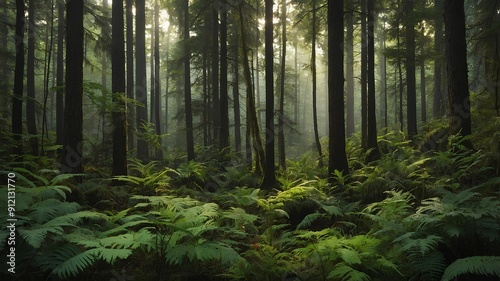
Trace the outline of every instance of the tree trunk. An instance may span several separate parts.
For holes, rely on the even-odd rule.
[[[83,17],[84,11],[84,0],[73,0],[66,3],[66,14],[67,18],[66,23],[66,90],[64,118],[64,135],[63,152],[61,164],[61,173],[83,173],[82,159],[83,147],[83,130],[82,126],[83,120],[82,104],[83,92],[83,77],[84,39]]]
[[[406,75],[407,97],[407,122],[408,138],[411,139],[417,134],[417,122],[416,99],[416,90],[415,67],[415,37],[413,7],[414,9],[413,0],[407,0],[405,3],[406,29]]]
[[[368,0],[367,11],[368,20],[367,53],[367,67],[368,65],[367,74],[368,85],[367,100],[367,107],[368,111],[367,122],[367,148],[371,150],[367,157],[368,162],[378,159],[380,155],[377,142],[376,110],[375,95],[375,67],[374,60],[375,62],[374,41],[374,34],[375,10],[374,11],[375,0]]]
[[[266,161],[260,133],[256,110],[253,85],[251,75],[249,56],[249,48],[246,42],[245,22],[243,18],[244,15],[242,11],[242,4],[239,4],[238,8],[240,21],[239,20],[240,28],[240,32],[242,48],[243,66],[246,88],[247,118],[247,157],[247,161],[252,160],[252,156],[248,148],[249,145],[252,145],[255,153],[255,170],[257,175],[261,175],[266,164]],[[251,139],[253,139],[253,144],[251,140]]]
[[[28,31],[28,43],[27,66],[27,89],[26,112],[26,116],[27,130],[30,137],[30,145],[33,155],[38,155],[38,141],[36,121],[36,110],[35,103],[36,105],[35,86],[35,28],[36,30],[35,21],[35,0],[29,0],[28,5],[29,22]]]
[[[362,147],[367,148],[368,146],[368,116],[367,93],[367,30],[367,26],[366,19],[367,15],[366,2],[367,0],[361,0],[361,15],[360,13],[361,21],[361,79],[360,77],[361,85],[361,139]]]
[[[445,0],[444,11],[445,33],[447,61],[448,85],[449,106],[450,114],[450,127],[449,129],[451,134],[459,134],[464,137],[471,134],[471,124],[470,103],[468,87],[467,60],[467,52],[465,28],[464,0]],[[472,143],[467,139],[464,144],[472,148]]]
[[[154,35],[155,39],[154,52],[155,64],[154,72],[155,100],[154,117],[155,131],[158,137],[159,147],[156,148],[155,155],[158,160],[162,160],[163,156],[162,148],[161,129],[160,114],[161,116],[161,106],[160,99],[161,95],[160,72],[160,57],[159,44],[160,40],[159,23],[159,9],[160,11],[158,0],[155,0],[155,28]]]
[[[134,53],[133,46],[134,42],[133,25],[133,0],[126,0],[126,84],[127,98],[131,100],[134,99]],[[135,146],[135,131],[136,127],[135,116],[135,106],[131,103],[127,103],[128,142],[128,147],[129,151],[134,150]]]
[[[11,119],[12,125],[12,131],[14,142],[14,154],[20,156],[23,154],[22,133],[22,104],[24,88],[24,41],[25,15],[25,6],[23,0],[18,0],[16,3],[16,22],[15,33],[16,31],[15,41],[16,57],[14,79],[14,84]]]
[[[101,83],[103,87],[103,88],[107,89],[107,62],[109,53],[108,52],[108,47],[106,43],[106,42],[102,44],[101,55]],[[107,21],[109,17],[108,12],[108,2],[107,0],[103,0],[103,16]],[[101,31],[102,37],[107,37],[108,35],[108,28],[107,24],[103,24],[102,27]]]
[[[145,28],[145,0],[136,0],[136,80],[136,99],[139,104],[136,108],[136,125],[139,133],[145,133],[143,125],[148,122],[147,105],[147,84],[146,71]],[[137,157],[142,160],[146,160],[148,157],[148,143],[142,138],[138,138],[137,145]]]
[[[317,81],[316,58],[316,46],[317,24],[317,11],[316,4],[317,0],[313,0],[312,26],[312,44],[311,61],[312,83],[312,95],[313,117],[313,126],[315,143],[319,156],[318,161],[319,167],[323,167],[323,156],[322,149],[320,141],[318,128],[317,99]]]
[[[328,3],[328,103],[329,137],[329,156],[328,177],[331,184],[335,184],[333,176],[336,169],[344,174],[349,174],[347,158],[345,148],[345,131],[344,102],[344,78],[343,59],[344,53],[343,49],[344,37],[344,10],[343,0],[329,0]]]
[[[275,168],[274,142],[275,137],[274,126],[274,88],[273,61],[274,57],[273,44],[273,0],[265,0],[265,58],[266,106],[266,128],[265,158],[266,156],[264,178],[262,185],[262,189],[271,189],[276,185]]]
[[[222,4],[220,31],[220,98],[219,111],[220,119],[219,142],[219,148],[221,151],[225,149],[225,154],[229,152],[229,137],[228,94],[228,83],[227,79],[228,74],[227,41],[227,5],[223,3]]]
[[[436,54],[434,61],[434,84],[433,107],[433,117],[436,119],[443,117],[443,110],[442,71],[443,64],[442,62],[443,44],[443,20],[442,16],[443,10],[443,0],[434,0],[434,3],[436,11],[436,18],[434,19],[435,25],[434,46],[434,50]]]
[[[346,27],[346,51],[346,118],[347,123],[346,132],[349,137],[353,135],[355,131],[354,96],[354,54],[353,50],[354,46],[353,41],[353,30],[353,12],[352,7],[348,7],[351,8],[345,13]]]
[[[115,105],[112,115],[113,123],[113,161],[112,174],[113,176],[122,175],[127,175],[127,127],[125,105],[123,99],[125,92],[125,55],[124,42],[125,44],[124,33],[123,1],[113,1],[112,6],[112,84],[113,102]]]
[[[420,52],[420,81],[421,107],[421,121],[426,123],[427,119],[427,115],[426,110],[427,112],[426,97],[426,84],[425,63],[425,54],[424,52],[425,44],[423,39],[425,38],[424,28],[422,27],[421,31],[422,41],[421,39]]]
[[[219,42],[218,33],[219,29],[218,8],[216,7],[214,1],[214,6],[212,18],[212,74],[212,81],[211,85],[212,93],[212,104],[213,108],[212,114],[213,128],[213,136],[214,140],[218,140],[219,136],[220,124],[220,116],[219,83]]]
[[[189,46],[190,35],[189,34],[190,27],[189,20],[189,0],[184,0],[184,29],[183,27],[185,45],[184,46],[184,97],[185,107],[186,137],[187,159],[189,161],[195,159],[194,145],[193,130],[193,119],[191,101],[191,91],[190,58],[191,52]]]
[[[286,45],[287,41],[286,32],[286,22],[287,18],[286,11],[286,0],[282,0],[282,11],[281,15],[282,33],[282,44],[281,65],[280,88],[280,92],[278,124],[278,145],[279,165],[284,171],[286,168],[285,141],[284,130],[284,121],[285,117],[284,112],[285,81],[286,69],[286,52],[287,50]]]
[[[242,149],[241,126],[240,98],[239,89],[239,59],[238,55],[239,43],[239,33],[237,28],[235,28],[234,41],[233,49],[235,50],[234,54],[233,63],[233,98],[234,120],[235,149],[236,153],[241,153]]]
[[[64,39],[65,31],[64,22],[65,24],[64,15],[64,4],[59,0],[57,4],[58,10],[58,25],[57,58],[57,68],[56,79],[57,83],[56,98],[56,144],[63,144],[64,116],[64,54]]]

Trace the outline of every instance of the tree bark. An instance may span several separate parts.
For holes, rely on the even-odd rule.
[[[184,92],[185,112],[186,138],[187,160],[190,161],[195,159],[194,145],[193,130],[193,119],[191,101],[191,86],[190,63],[190,59],[191,53],[189,45],[190,36],[189,33],[190,28],[189,19],[189,0],[184,0],[184,28],[183,26],[184,37]]]
[[[264,178],[262,185],[262,189],[272,189],[276,184],[274,147],[275,143],[274,120],[274,88],[273,61],[274,57],[273,42],[273,0],[265,0],[265,65],[266,99],[266,129],[265,158],[266,156]]]
[[[12,125],[12,131],[14,142],[14,154],[20,156],[23,154],[22,133],[22,104],[24,88],[24,45],[25,11],[25,5],[23,0],[18,0],[16,3],[16,14],[15,41],[16,57],[14,79],[14,84],[11,119]]]
[[[287,52],[286,43],[287,45],[286,26],[287,15],[286,8],[286,0],[282,0],[282,11],[281,15],[282,33],[282,44],[281,65],[280,88],[278,122],[278,145],[279,165],[284,171],[286,168],[285,141],[284,130],[284,122],[285,118],[284,111],[285,86],[286,66],[286,50]]]
[[[145,28],[145,0],[136,0],[136,80],[136,99],[139,104],[136,108],[136,125],[139,133],[144,133],[145,131],[143,125],[148,122],[147,105],[147,82],[146,71]],[[138,138],[137,143],[137,157],[141,160],[146,160],[148,157],[148,143],[142,138]]]
[[[317,80],[316,57],[316,46],[317,24],[317,7],[316,9],[317,0],[313,0],[312,23],[312,42],[311,61],[312,83],[312,95],[313,117],[313,125],[315,144],[319,155],[318,162],[319,167],[323,167],[323,156],[322,149],[319,136],[318,124],[317,103]]]
[[[219,142],[219,149],[225,151],[225,154],[229,152],[229,131],[228,86],[228,61],[227,54],[228,56],[227,45],[227,4],[222,3],[222,8],[221,14],[220,33],[220,100],[219,111],[220,119]]]
[[[220,123],[220,116],[219,83],[219,40],[218,33],[219,29],[218,8],[216,7],[214,1],[214,7],[212,17],[212,68],[211,72],[212,78],[211,84],[212,94],[212,108],[213,134],[213,138],[212,142],[217,141],[219,137]]]
[[[434,119],[442,118],[443,114],[443,109],[442,72],[443,62],[442,54],[444,50],[443,45],[443,34],[444,36],[443,27],[443,20],[442,16],[443,10],[443,0],[434,0],[434,3],[436,11],[436,18],[434,19],[435,25],[434,46],[434,50],[436,54],[434,61],[434,84],[433,107],[433,115]]]
[[[414,10],[413,0],[407,0],[405,3],[406,29],[406,75],[407,97],[407,122],[408,138],[411,139],[417,134],[417,121],[416,98],[416,90],[415,67],[415,38],[414,21],[413,8]]]
[[[367,122],[367,147],[370,151],[367,157],[368,162],[378,159],[380,155],[377,142],[376,108],[375,97],[375,67],[374,60],[375,62],[374,41],[374,34],[375,10],[374,11],[375,0],[368,0],[367,11],[368,20],[367,53],[367,67],[368,65],[367,74],[368,85],[367,100],[367,107],[368,111]]]
[[[347,10],[345,15],[346,27],[346,42],[345,46],[346,52],[346,120],[347,124],[346,131],[348,137],[352,136],[355,131],[354,96],[354,59],[353,28],[353,12],[352,7],[348,7],[351,8],[348,12]]]
[[[450,125],[449,129],[451,134],[458,134],[464,137],[471,134],[471,124],[470,103],[468,83],[467,56],[467,50],[465,28],[464,0],[445,0],[444,7],[444,19],[446,31],[445,32],[447,63],[448,85],[449,106],[450,114]],[[464,144],[472,148],[472,143],[467,139]]]
[[[234,41],[234,45],[232,46],[234,50],[233,67],[233,99],[234,121],[235,146],[236,153],[241,153],[242,149],[241,126],[241,118],[239,86],[239,58],[238,54],[239,44],[239,33],[237,28],[235,28]]]
[[[252,82],[249,58],[249,48],[246,42],[245,22],[243,17],[244,15],[242,11],[242,4],[239,4],[238,8],[239,14],[239,19],[242,52],[243,62],[243,66],[246,89],[247,119],[247,161],[252,160],[252,155],[249,150],[248,146],[252,144],[255,155],[255,171],[257,175],[261,175],[266,164],[266,161],[259,128],[255,103],[253,83]],[[250,140],[253,139],[253,142]]]
[[[328,177],[331,184],[335,184],[333,176],[336,169],[344,174],[349,174],[347,158],[345,148],[345,136],[344,97],[344,78],[343,59],[344,53],[343,49],[344,37],[344,9],[343,0],[329,0],[328,3],[328,98],[329,134],[329,156]]]
[[[124,46],[125,42],[123,8],[123,1],[118,1],[114,0],[112,4],[112,86],[113,102],[115,105],[112,115],[113,125],[113,159],[112,176],[127,175],[127,137],[126,106],[123,99],[125,95],[126,86],[125,85],[125,51]]]
[[[26,111],[26,115],[27,131],[30,136],[30,143],[31,151],[34,155],[38,155],[38,141],[36,121],[36,110],[35,103],[36,105],[35,84],[35,32],[36,28],[35,21],[35,9],[36,9],[34,0],[29,0],[28,5],[29,22],[28,29],[28,43],[27,66],[27,90]]]
[[[84,0],[73,0],[67,2],[66,7],[66,85],[64,124],[64,137],[63,152],[61,164],[61,173],[83,173],[83,168],[82,164],[83,156],[83,129],[82,125],[83,121],[82,101],[83,95],[83,69],[84,47],[84,31],[83,24],[84,4]]]
[[[56,82],[57,86],[56,95],[56,144],[63,144],[64,124],[64,58],[64,39],[65,35],[64,4],[59,0],[57,4],[58,10],[58,25],[57,58],[57,63]]]
[[[368,115],[367,92],[367,33],[367,25],[366,21],[367,13],[366,5],[367,5],[366,1],[371,1],[369,0],[361,0],[361,15],[360,13],[361,21],[361,79],[360,77],[361,85],[361,139],[362,147],[367,148],[368,146]]]
[[[162,148],[161,129],[160,114],[161,116],[161,105],[160,101],[161,99],[160,66],[160,53],[159,46],[160,40],[159,13],[160,9],[159,5],[158,0],[155,0],[155,14],[154,18],[155,22],[155,28],[154,35],[155,39],[154,52],[154,57],[155,61],[154,66],[155,66],[154,71],[155,100],[154,117],[155,131],[158,137],[159,147],[156,148],[155,155],[158,160],[162,160],[163,156]]]
[[[127,98],[131,100],[134,99],[134,53],[133,46],[134,42],[133,25],[133,0],[126,0],[126,84]],[[127,132],[128,140],[128,150],[130,151],[134,150],[135,146],[135,131],[136,127],[135,116],[135,106],[131,103],[127,103],[127,112],[128,134]]]

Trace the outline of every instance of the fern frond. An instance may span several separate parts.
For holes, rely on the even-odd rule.
[[[116,260],[117,259],[125,259],[129,257],[132,253],[132,249],[124,249],[110,248],[101,247],[97,248],[93,248],[86,251],[105,261],[110,264],[113,264]]]
[[[329,279],[347,281],[369,281],[371,280],[370,276],[363,272],[359,271],[355,269],[350,266],[343,263],[336,264],[333,270],[329,272],[328,277]]]
[[[303,229],[307,228],[312,225],[315,221],[322,217],[324,217],[324,214],[318,213],[313,213],[305,216],[301,222],[297,225],[296,229]]]
[[[59,248],[47,255],[46,259],[44,262],[45,266],[51,268],[51,275],[55,275],[63,279],[67,279],[71,277],[76,277],[78,273],[82,272],[84,270],[95,262],[95,255],[88,251],[82,251],[78,246],[74,245],[66,245],[63,247]]]
[[[473,256],[459,259],[458,259],[449,265],[444,272],[441,281],[447,281],[452,280],[457,277],[464,274],[471,274],[484,275],[495,276],[500,277],[500,256]]]
[[[340,256],[345,263],[349,265],[356,264],[361,264],[361,259],[359,253],[351,249],[345,248],[338,248],[340,249],[336,249],[336,251]]]

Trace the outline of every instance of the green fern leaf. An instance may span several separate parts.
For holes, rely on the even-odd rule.
[[[46,259],[45,264],[52,267],[52,266],[57,265],[51,270],[51,275],[55,275],[63,279],[67,279],[71,277],[76,277],[78,273],[82,272],[82,271],[95,262],[95,257],[93,253],[89,251],[82,252],[80,248],[74,245],[67,245],[60,248],[49,254]]]
[[[357,270],[343,263],[336,264],[333,270],[329,272],[328,277],[329,279],[347,281],[369,281],[372,279],[365,273]]]
[[[340,249],[336,249],[336,251],[340,256],[345,263],[349,265],[357,264],[361,264],[361,259],[359,253],[351,249],[345,248],[338,248]]]
[[[89,249],[88,252],[94,255],[110,264],[113,264],[116,260],[117,259],[125,259],[129,257],[132,253],[132,249],[122,249],[112,248],[98,247],[100,248]]]
[[[21,228],[18,229],[19,234],[25,239],[28,244],[35,248],[40,248],[48,233],[53,233],[57,235],[62,235],[64,231],[60,226],[55,227],[50,225],[46,226],[42,225],[36,225],[33,229]]]
[[[303,229],[307,228],[312,225],[315,221],[322,217],[324,217],[324,214],[317,213],[313,213],[305,216],[303,220],[297,225],[296,229]]]
[[[442,277],[441,281],[447,281],[452,280],[457,277],[464,274],[468,274],[487,275],[500,277],[500,256],[473,256],[459,259],[458,259],[449,265],[446,269]]]
[[[75,177],[80,177],[85,175],[83,174],[60,174],[52,178],[52,179],[48,185],[55,185],[65,180]]]

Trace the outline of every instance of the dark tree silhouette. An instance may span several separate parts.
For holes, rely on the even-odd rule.
[[[444,7],[445,38],[446,44],[447,64],[448,86],[449,107],[450,115],[450,125],[449,129],[451,134],[459,134],[462,136],[467,136],[471,134],[471,123],[470,104],[467,68],[467,50],[465,28],[464,0],[445,0]],[[465,144],[472,148],[471,141],[465,141]]]
[[[125,54],[124,43],[125,45],[124,32],[123,0],[115,0],[112,4],[112,77],[112,89],[114,108],[112,113],[113,127],[113,131],[112,135],[113,139],[113,158],[112,173],[114,176],[121,175],[127,175],[127,134],[126,109],[124,101],[125,90]]]
[[[375,95],[375,67],[374,62],[375,58],[374,45],[374,32],[375,12],[374,8],[375,0],[368,0],[367,10],[368,18],[367,55],[367,79],[368,83],[367,102],[367,148],[371,151],[367,157],[369,162],[376,159],[381,155],[378,149],[377,138],[376,116]]]
[[[188,161],[194,160],[195,156],[194,148],[193,127],[193,121],[191,101],[190,60],[191,53],[189,46],[189,37],[190,39],[189,30],[189,0],[185,0],[183,8],[184,10],[184,24],[183,28],[184,36],[184,89],[185,115],[186,135],[187,157]]]
[[[14,79],[14,85],[12,107],[12,115],[11,119],[12,123],[12,132],[14,140],[14,154],[19,155],[23,155],[22,134],[22,103],[24,87],[24,44],[25,8],[25,4],[23,0],[16,1],[16,14],[15,41],[16,57]]]
[[[29,0],[28,3],[29,25],[28,26],[28,43],[27,66],[27,89],[26,112],[26,116],[27,130],[30,137],[30,143],[31,151],[34,155],[38,155],[38,142],[36,120],[35,116],[36,112],[35,103],[36,103],[35,86],[35,34],[36,30],[35,19],[35,9],[36,9],[34,0]]]
[[[82,102],[83,94],[83,69],[84,47],[84,31],[83,24],[84,4],[84,0],[73,0],[67,2],[66,7],[66,89],[64,119],[64,134],[63,151],[61,165],[61,172],[66,173],[83,173],[82,159],[83,145],[83,126],[82,128],[83,118]]]
[[[56,82],[57,86],[56,99],[56,144],[63,144],[64,117],[64,88],[63,90],[64,82],[64,37],[65,33],[64,20],[64,5],[60,0],[57,4],[58,10],[58,17],[57,50],[57,59]]]
[[[128,99],[134,99],[135,96],[134,91],[134,47],[133,16],[133,0],[126,0],[126,91]],[[131,103],[127,103],[127,115],[128,131],[127,135],[128,139],[128,147],[129,151],[135,149],[135,131],[136,127],[135,116],[136,107]]]
[[[265,150],[265,157],[266,157],[264,173],[264,179],[262,184],[262,188],[267,189],[272,189],[276,184],[275,165],[274,144],[275,146],[274,119],[274,88],[273,61],[274,57],[273,46],[273,0],[266,0],[265,3],[265,71],[266,93],[266,119],[265,126],[266,128],[265,133],[266,137]]]
[[[220,97],[219,112],[220,118],[219,141],[219,149],[227,149],[225,153],[229,152],[229,130],[228,87],[228,61],[227,38],[228,29],[227,14],[227,4],[222,4],[221,14],[220,33]]]
[[[344,102],[344,79],[343,58],[344,52],[343,48],[344,34],[344,29],[343,0],[329,0],[328,3],[328,105],[329,127],[329,155],[328,170],[330,183],[334,183],[332,175],[336,169],[344,174],[349,174],[348,165],[345,148],[345,131]]]
[[[145,0],[136,0],[136,74],[136,99],[140,105],[136,106],[136,125],[139,133],[144,133],[143,125],[147,122],[147,89],[146,66],[145,33]],[[137,157],[142,160],[148,159],[148,143],[142,138],[138,138],[137,143]]]
[[[404,7],[405,11],[406,23],[406,57],[405,59],[407,95],[407,124],[408,136],[411,140],[416,133],[417,135],[417,121],[416,98],[416,89],[415,66],[415,40],[414,19],[413,8],[414,10],[413,0],[407,0]]]

